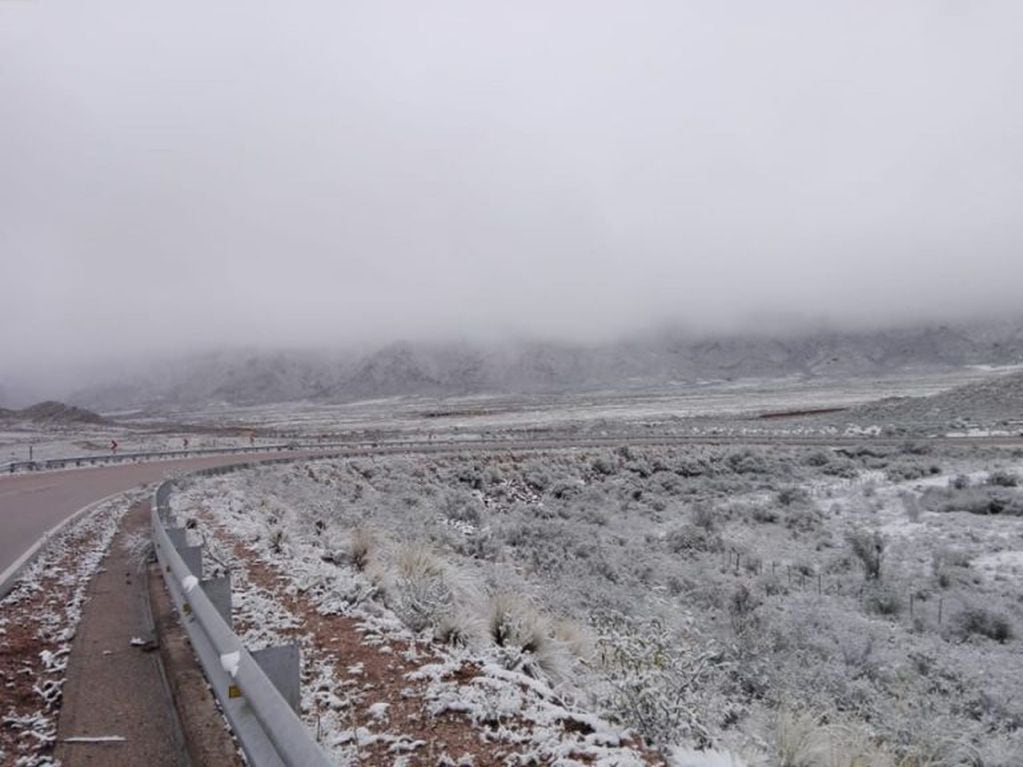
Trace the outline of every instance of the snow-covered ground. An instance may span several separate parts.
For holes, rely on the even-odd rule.
[[[851,407],[885,397],[930,395],[959,385],[993,378],[995,371],[966,369],[942,373],[907,372],[883,378],[804,379],[800,377],[731,381],[709,381],[701,385],[684,385],[672,390],[533,395],[479,395],[442,398],[405,396],[338,404],[301,402],[245,407],[220,406],[203,412],[170,410],[163,417],[208,425],[253,427],[295,436],[328,433],[386,433],[415,434],[502,433],[514,430],[561,428],[591,431],[654,426],[660,429],[753,429],[765,434],[788,431],[787,423],[734,424],[734,420],[763,413]],[[838,415],[823,425],[840,431],[848,425]],[[686,423],[686,419],[717,419],[714,424]],[[797,427],[804,432],[822,427],[812,424]]]
[[[475,724],[474,747],[484,739],[511,765],[529,757],[563,763],[669,760],[673,764],[729,764],[781,764],[834,765],[821,754],[846,753],[852,765],[1018,765],[1023,754],[1023,708],[1016,691],[1023,672],[1020,560],[1023,552],[1023,496],[1013,482],[1023,471],[1023,455],[964,446],[884,448],[865,442],[861,449],[694,447],[354,458],[256,469],[195,482],[173,498],[178,513],[195,518],[222,554],[261,576],[262,587],[241,587],[239,619],[255,644],[301,635],[315,683],[305,702],[307,718],[342,761],[361,758],[384,745],[411,763],[429,763],[421,725],[455,713]],[[331,650],[330,635],[355,630],[403,660],[392,668],[401,685],[358,684],[360,667],[345,660],[352,644]],[[420,701],[414,718],[398,715],[409,700]],[[660,758],[640,748],[641,741],[659,749]]]

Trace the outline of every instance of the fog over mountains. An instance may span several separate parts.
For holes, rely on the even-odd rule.
[[[134,408],[201,406],[219,402],[241,405],[301,400],[344,401],[401,395],[460,395],[482,393],[524,393],[653,388],[717,380],[788,376],[837,377],[889,374],[905,369],[938,370],[978,364],[1007,365],[1023,363],[1023,320],[1002,322],[925,326],[874,331],[836,331],[768,336],[737,334],[697,338],[678,331],[665,330],[601,345],[549,342],[396,342],[362,353],[285,350],[234,349],[168,360],[68,392],[71,402],[103,412]]]

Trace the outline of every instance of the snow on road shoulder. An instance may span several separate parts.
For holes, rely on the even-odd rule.
[[[89,582],[103,560],[123,515],[132,504],[146,497],[148,493],[140,490],[122,495],[101,505],[54,538],[40,556],[24,571],[15,587],[0,603],[0,687],[3,691],[0,713],[0,763],[29,767],[51,764],[68,655],[82,612]]]

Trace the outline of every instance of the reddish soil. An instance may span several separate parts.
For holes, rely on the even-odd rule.
[[[286,635],[310,638],[315,654],[341,659],[335,671],[336,693],[341,699],[354,678],[345,674],[347,668],[361,663],[362,673],[356,677],[360,690],[370,692],[349,705],[344,720],[347,728],[364,727],[371,732],[381,730],[381,723],[375,720],[368,709],[375,702],[389,703],[385,731],[407,734],[410,739],[425,741],[424,745],[407,754],[407,765],[429,767],[468,757],[474,766],[506,764],[508,758],[523,751],[522,747],[488,738],[486,732],[499,726],[528,728],[532,725],[524,720],[475,723],[467,716],[457,712],[431,713],[424,698],[426,682],[408,680],[407,675],[440,658],[429,645],[417,644],[415,648],[416,663],[405,659],[409,646],[387,639],[386,650],[372,640],[371,630],[357,620],[346,616],[320,614],[309,599],[284,593],[288,578],[275,566],[264,561],[205,514],[204,520],[247,567],[250,582],[269,593],[301,622],[301,628],[281,631]],[[359,764],[368,767],[386,767],[395,763],[396,753],[388,753],[389,743],[378,742],[362,746],[359,751]],[[468,683],[479,675],[479,668],[466,663],[449,677],[461,683]],[[663,764],[663,760],[653,752],[643,750],[649,764]],[[564,721],[565,732],[577,731],[583,723]],[[589,761],[584,755],[576,755],[577,761]],[[643,749],[633,742],[632,748]]]

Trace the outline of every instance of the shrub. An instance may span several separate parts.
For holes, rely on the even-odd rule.
[[[895,589],[883,586],[868,590],[864,597],[864,605],[871,612],[886,616],[896,616],[902,611],[903,603]]]
[[[653,467],[645,460],[641,458],[633,460],[627,462],[624,467],[626,470],[636,474],[642,478],[648,478],[653,472]]]
[[[920,479],[931,473],[930,468],[919,463],[913,462],[899,462],[888,467],[886,471],[886,475],[889,480],[894,482],[905,481],[910,481]]]
[[[284,554],[288,538],[287,534],[283,529],[275,528],[270,531],[268,539],[268,543],[271,553],[279,555]]]
[[[851,461],[845,460],[828,463],[821,468],[822,473],[831,476],[847,479],[854,479],[859,475],[859,471],[855,465]]]
[[[826,724],[808,714],[781,714],[776,741],[776,764],[780,767],[868,767],[894,767],[896,761],[888,751],[874,742],[874,738],[864,728],[842,724]]]
[[[439,623],[441,618],[450,614],[455,602],[454,590],[445,563],[427,547],[419,544],[405,544],[398,550],[394,563],[394,579],[387,591],[389,605],[412,630],[419,631]]]
[[[822,450],[818,450],[807,456],[804,461],[805,465],[815,467],[822,467],[827,465],[832,461],[832,456],[828,451]]]
[[[763,455],[751,449],[747,448],[739,451],[730,453],[726,460],[727,464],[731,470],[737,474],[764,474],[769,472],[771,467]]]
[[[778,522],[779,516],[778,511],[774,507],[766,505],[758,505],[753,508],[751,512],[751,516],[754,521],[767,524]]]
[[[482,504],[476,495],[467,491],[455,490],[446,492],[440,503],[441,511],[449,520],[477,525],[481,522],[483,509]]]
[[[665,537],[665,541],[668,548],[672,553],[678,554],[689,551],[699,551],[703,552],[720,551],[722,544],[720,538],[704,528],[691,524],[678,527],[668,532]]]
[[[503,651],[504,663],[508,668],[517,669],[534,676],[541,671],[554,680],[563,679],[571,669],[573,662],[569,655],[569,643],[577,643],[574,648],[582,652],[585,640],[565,626],[560,631],[552,627],[548,618],[518,596],[507,594],[497,594],[490,602],[488,612],[487,631],[491,640]]]
[[[885,543],[884,537],[877,531],[871,532],[857,530],[847,534],[847,539],[854,554],[860,561],[864,569],[865,579],[870,580],[880,580]]]
[[[730,624],[736,636],[741,636],[749,629],[755,626],[757,621],[754,613],[759,604],[758,600],[745,584],[739,584],[731,593],[728,603],[728,609]]]
[[[1001,487],[1016,487],[1019,483],[1019,479],[1016,474],[1008,471],[1001,470],[997,470],[989,474],[987,481],[989,485]]]
[[[377,545],[375,533],[370,529],[362,527],[352,528],[348,545],[347,555],[349,563],[357,570],[361,571],[365,570]]]
[[[957,634],[963,638],[977,634],[1003,643],[1013,638],[1015,634],[1014,629],[1008,617],[1003,614],[978,606],[968,606],[955,616],[953,627]]]
[[[478,621],[466,612],[449,611],[441,615],[437,622],[434,631],[434,639],[441,643],[456,646],[463,646],[469,644],[478,637],[479,633]]]
[[[785,515],[784,524],[790,529],[808,533],[816,530],[820,522],[820,515],[817,510],[809,506],[804,506],[800,505],[792,508]]]
[[[559,500],[566,500],[578,495],[582,492],[582,488],[579,482],[565,479],[556,481],[550,491],[550,495]]]
[[[525,652],[537,652],[550,640],[550,632],[546,622],[538,612],[520,598],[509,594],[498,594],[491,599],[489,606],[487,627],[490,638],[498,647],[510,647]]]
[[[796,486],[781,489],[778,493],[776,497],[779,504],[784,507],[789,507],[795,505],[808,505],[811,499],[809,493],[803,488]]]
[[[1006,513],[1015,514],[1021,500],[1011,490],[991,485],[956,489],[928,488],[921,497],[921,501],[931,510],[943,512],[952,512],[961,511],[981,515]]]
[[[717,516],[713,507],[708,503],[696,503],[692,508],[692,520],[694,525],[703,529],[709,533],[715,528]]]
[[[523,477],[527,485],[538,493],[544,492],[552,483],[547,464],[537,460],[533,460],[527,464],[523,473]]]

